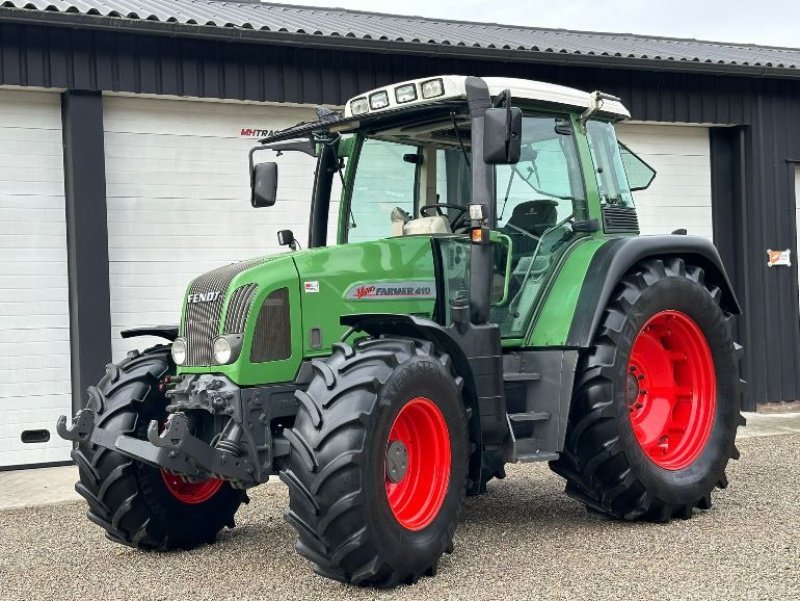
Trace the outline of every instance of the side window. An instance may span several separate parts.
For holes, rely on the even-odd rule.
[[[633,207],[634,203],[614,129],[611,123],[590,120],[587,124],[587,136],[593,162],[601,203],[624,207]]]
[[[635,191],[644,190],[648,188],[656,176],[656,172],[653,168],[621,142],[619,144],[622,163],[626,174],[629,186],[631,191]]]
[[[522,155],[518,164],[513,166],[498,166],[496,173],[498,224],[500,228],[517,225],[527,230],[529,220],[524,217],[529,213],[542,214],[544,219],[541,224],[551,226],[573,213],[575,201],[585,198],[574,137],[567,119],[561,117],[543,116],[526,116],[523,121]]]
[[[357,170],[350,199],[350,208],[347,227],[347,241],[351,243],[385,238],[393,236],[392,223],[392,213],[397,207],[413,215],[414,211],[416,164],[405,160],[404,156],[409,154],[416,155],[419,150],[413,146],[367,138],[363,143],[358,160]]]

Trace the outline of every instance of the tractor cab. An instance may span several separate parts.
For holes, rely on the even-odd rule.
[[[472,233],[476,224],[470,215],[471,204],[483,207],[479,225],[488,230],[480,278],[487,289],[491,314],[482,318],[499,324],[503,338],[523,339],[532,325],[531,316],[560,257],[577,239],[601,231],[605,213],[627,222],[627,232],[636,233],[636,214],[630,190],[646,187],[656,174],[644,162],[616,142],[613,124],[630,116],[617,98],[597,92],[589,94],[561,86],[518,79],[446,76],[400,83],[368,92],[349,100],[340,115],[323,110],[320,122],[279,132],[253,151],[299,149],[320,156],[308,242],[311,247],[350,244],[410,236],[433,237],[434,253],[443,258],[442,314],[447,313],[455,296],[468,294]],[[254,206],[274,203],[277,166],[254,164]],[[473,113],[482,102],[489,109],[476,121]],[[267,203],[258,196],[261,189],[271,190]],[[261,168],[267,176],[262,183],[256,175]],[[638,179],[629,183],[626,168]],[[338,184],[339,198],[331,194]]]

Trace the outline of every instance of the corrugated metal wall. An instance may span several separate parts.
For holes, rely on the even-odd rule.
[[[790,159],[800,159],[800,80],[777,80],[682,73],[588,68],[525,63],[461,60],[431,56],[346,52],[319,49],[208,41],[61,28],[0,24],[0,84],[284,102],[338,104],[360,91],[394,81],[440,73],[486,73],[540,79],[586,89],[601,89],[622,96],[636,120],[740,126],[734,129],[712,130],[712,161],[715,222],[715,238],[731,271],[747,315],[738,328],[747,350],[748,403],[800,399],[800,331],[796,268],[766,268],[766,249],[795,248],[796,237]],[[737,156],[743,146],[745,154],[743,162]]]

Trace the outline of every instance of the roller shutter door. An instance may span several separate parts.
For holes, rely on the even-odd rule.
[[[0,89],[0,242],[0,377],[3,383],[0,389],[0,467],[20,466],[69,460],[71,444],[55,435],[54,426],[59,414],[71,414],[71,388],[67,262],[60,103],[58,94]]]
[[[800,166],[795,168],[795,174],[794,189],[795,195],[796,229],[797,238],[796,242],[795,253],[792,257],[792,261],[797,265],[797,269],[800,270]]]
[[[707,127],[642,124],[621,124],[617,129],[619,139],[654,168],[659,173],[649,189],[633,193],[642,234],[665,234],[680,228],[686,228],[689,234],[713,238],[711,191],[711,177],[709,131]]]
[[[290,228],[305,247],[315,160],[294,151],[279,158],[279,201],[273,208],[253,209],[249,202],[248,152],[264,131],[280,129],[315,118],[312,108],[112,96],[104,98],[111,301],[112,353],[117,361],[129,350],[157,343],[157,339],[121,340],[119,330],[133,326],[178,323],[185,286],[199,274],[231,262],[284,250],[277,246],[276,231]],[[265,152],[262,161],[275,159],[271,152]]]

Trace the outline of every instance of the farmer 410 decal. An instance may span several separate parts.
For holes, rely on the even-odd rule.
[[[394,281],[392,282],[364,282],[355,284],[346,291],[345,298],[352,300],[379,299],[387,300],[412,298],[423,299],[435,299],[435,281]]]

